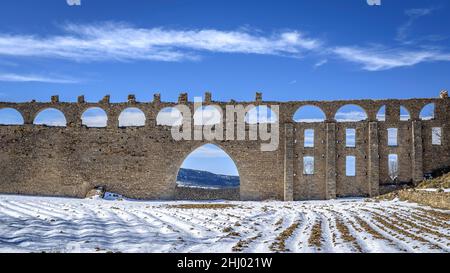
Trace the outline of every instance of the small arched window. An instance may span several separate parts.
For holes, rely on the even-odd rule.
[[[23,117],[20,112],[13,108],[2,108],[4,109],[0,109],[0,125],[22,125],[24,124],[24,120]]]
[[[376,118],[379,121],[386,121],[386,107],[384,104],[383,107],[382,105],[377,113]]]
[[[107,115],[105,111],[101,108],[97,107],[91,107],[93,108],[88,108],[82,115],[81,119],[82,121],[82,125],[84,125],[88,127],[106,127],[107,125]]]
[[[222,119],[222,115],[220,110],[213,106],[204,106],[200,109],[197,109],[194,114],[194,125],[211,125],[218,124],[220,123]]]
[[[306,105],[299,108],[298,108],[293,117],[294,122],[312,123],[317,122],[321,122],[325,121],[326,118],[324,112],[319,107],[310,105]]]
[[[422,109],[420,113],[420,119],[425,120],[431,120],[435,118],[435,105],[434,103],[430,103],[430,104],[425,105]]]
[[[336,113],[335,116],[336,121],[341,122],[355,122],[362,121],[367,119],[367,115],[363,108],[357,105],[350,104],[342,106]]]
[[[411,117],[410,118],[410,114],[406,107],[402,106],[400,106],[400,121],[409,121]]]
[[[145,126],[145,122],[146,120],[144,112],[138,108],[132,107],[123,110],[119,116],[119,127],[138,127]]]
[[[177,108],[173,107],[167,107],[162,109],[161,109],[156,118],[157,125],[168,126],[179,126],[183,123],[183,118],[182,114]]]
[[[64,115],[60,110],[53,108],[48,108],[42,111],[35,117],[34,122],[35,125],[43,125],[55,127],[65,127],[67,123]]]
[[[245,116],[245,122],[249,124],[266,123],[275,123],[278,119],[278,118],[275,112],[270,108],[264,105],[260,105],[262,106],[258,106],[254,107],[247,112]]]

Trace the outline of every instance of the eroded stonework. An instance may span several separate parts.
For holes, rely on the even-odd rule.
[[[0,126],[0,193],[84,197],[89,190],[101,185],[107,190],[133,198],[148,199],[175,199],[175,193],[177,172],[187,155],[197,148],[207,143],[217,144],[235,161],[240,177],[240,200],[278,199],[283,200],[327,199],[343,196],[375,196],[388,185],[404,183],[416,183],[422,180],[424,173],[450,165],[449,132],[450,105],[448,97],[443,94],[438,98],[395,100],[296,101],[285,102],[263,101],[262,94],[258,93],[255,102],[239,102],[240,105],[278,105],[280,145],[276,151],[266,152],[260,151],[261,140],[187,141],[174,141],[171,136],[170,127],[157,125],[156,118],[160,110],[166,107],[174,107],[176,103],[163,102],[157,93],[152,103],[137,102],[134,96],[130,95],[127,103],[109,103],[109,95],[97,103],[85,102],[84,97],[79,97],[77,103],[60,102],[57,96],[52,97],[51,102],[9,103],[0,101],[0,108],[14,108],[22,114],[25,124],[18,126]],[[48,108],[55,108],[63,112],[67,121],[67,127],[51,127],[32,124],[38,112]],[[295,123],[292,117],[298,108],[305,105],[319,106],[326,115],[326,121],[318,123]],[[107,128],[89,128],[81,124],[81,117],[84,111],[92,107],[100,107],[108,114]],[[119,127],[118,118],[121,112],[128,107],[137,107],[145,113],[147,123],[142,127]],[[338,108],[348,104],[358,105],[366,111],[367,120],[358,122],[336,122],[334,118]],[[388,173],[388,157],[391,153],[399,155],[399,178],[393,182]],[[345,173],[345,155],[356,156],[356,177],[347,177]],[[420,120],[419,115],[422,108],[429,103],[435,103],[435,117],[431,120]],[[345,128],[356,128],[356,148],[345,147]],[[314,175],[304,175],[302,160],[305,155],[314,156]],[[398,128],[398,145],[394,147],[387,146],[387,128]],[[304,148],[304,129],[315,129],[314,148]],[[433,145],[431,141],[432,127],[442,128],[441,145]],[[225,114],[225,106],[238,103],[234,101],[228,103],[211,101],[211,93],[206,93],[204,105],[213,104],[221,107]],[[381,106],[386,106],[386,121],[377,121],[376,115]],[[194,103],[188,101],[187,94],[181,94],[178,103],[188,105],[193,113]],[[400,121],[400,105],[409,110],[410,120]]]

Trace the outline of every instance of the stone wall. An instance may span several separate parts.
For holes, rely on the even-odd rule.
[[[246,140],[200,141],[173,141],[169,127],[156,125],[156,117],[164,107],[174,107],[178,103],[162,102],[159,95],[155,95],[153,102],[137,102],[132,95],[126,103],[110,103],[108,95],[98,103],[85,102],[81,95],[77,103],[59,102],[57,95],[49,102],[12,103],[0,102],[0,108],[15,108],[23,115],[25,125],[17,126],[0,126],[0,193],[52,195],[82,197],[91,189],[97,186],[104,186],[107,190],[133,198],[150,199],[175,199],[177,172],[185,158],[195,149],[207,143],[217,144],[235,161],[240,177],[240,200],[278,199],[283,200],[327,199],[343,196],[373,196],[379,194],[379,187],[404,182],[419,182],[424,173],[446,166],[450,166],[449,127],[450,106],[448,97],[437,98],[394,100],[299,101],[284,102],[263,101],[260,92],[254,102],[238,102],[243,105],[279,105],[279,148],[274,152],[260,152],[261,140],[249,140],[248,132],[250,125],[246,125]],[[50,127],[32,124],[38,112],[48,108],[56,108],[63,112],[67,121],[67,127]],[[338,108],[348,104],[358,105],[366,111],[368,119],[364,121],[347,123],[336,122],[334,118]],[[297,123],[292,120],[297,109],[305,105],[315,105],[324,111],[327,120],[319,123]],[[80,123],[83,111],[92,107],[100,107],[108,114],[107,128],[88,128]],[[147,123],[142,127],[118,127],[118,118],[121,112],[128,107],[137,107],[145,113]],[[400,174],[398,181],[392,181],[388,174],[387,158],[390,153],[399,154]],[[345,155],[356,155],[356,177],[345,176]],[[305,155],[315,156],[315,175],[304,175],[302,160]],[[431,120],[419,120],[419,114],[422,108],[429,103],[435,103],[435,118]],[[399,129],[399,146],[387,147],[387,127]],[[356,128],[356,148],[345,147],[345,128]],[[303,148],[304,129],[315,129],[315,144],[313,148]],[[431,145],[431,127],[442,127],[442,145]],[[225,110],[225,106],[236,102],[213,102],[210,94],[206,94],[203,105],[214,104]],[[399,121],[400,104],[408,109],[412,118],[408,121]],[[376,115],[381,106],[386,106],[386,121],[377,121]],[[194,103],[189,101],[186,94],[181,94],[179,103],[188,105],[194,113]]]

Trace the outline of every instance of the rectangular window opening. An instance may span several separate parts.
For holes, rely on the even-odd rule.
[[[314,147],[314,129],[305,129],[304,134],[304,147]]]
[[[388,162],[389,176],[394,182],[398,177],[399,172],[398,163],[398,155],[396,154],[389,154],[388,158]]]
[[[440,127],[433,127],[432,130],[432,145],[442,145],[442,128]]]
[[[396,128],[389,128],[388,131],[388,146],[397,146],[398,144],[398,129]]]
[[[356,176],[356,157],[354,156],[346,156],[346,176]]]
[[[303,174],[306,175],[313,175],[314,173],[314,157],[310,156],[307,156],[303,157]]]
[[[356,129],[348,128],[346,130],[346,147],[356,147]]]

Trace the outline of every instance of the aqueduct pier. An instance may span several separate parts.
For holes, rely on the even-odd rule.
[[[178,103],[162,102],[158,93],[150,103],[140,103],[131,95],[126,103],[110,103],[108,95],[98,103],[86,102],[81,95],[76,103],[60,102],[56,95],[50,102],[10,103],[0,101],[0,108],[14,108],[23,116],[24,125],[0,125],[0,192],[10,194],[33,194],[57,196],[84,197],[87,192],[97,186],[102,186],[109,190],[132,198],[147,199],[174,199],[177,173],[185,157],[196,148],[210,142],[222,148],[235,161],[240,177],[240,200],[257,200],[270,199],[285,200],[330,199],[343,196],[374,196],[400,183],[416,183],[422,180],[425,173],[441,168],[450,166],[450,106],[447,94],[442,92],[440,98],[393,100],[296,101],[285,102],[264,101],[258,92],[255,101],[238,103],[242,105],[279,105],[279,147],[276,151],[262,152],[260,148],[261,140],[187,141],[175,141],[171,136],[170,127],[157,125],[157,115],[162,109],[180,104],[188,105],[194,114],[194,103],[189,101],[186,94],[181,94]],[[56,108],[65,115],[67,127],[52,127],[32,124],[36,115],[46,108]],[[92,106],[101,108],[107,113],[108,119],[106,128],[90,128],[82,125],[81,118],[84,111]],[[146,123],[141,127],[119,127],[118,118],[121,112],[128,107],[137,107],[145,113]],[[293,116],[297,109],[306,105],[318,106],[324,113],[326,118],[323,122],[315,123],[294,122]],[[336,122],[335,115],[339,108],[348,104],[360,106],[367,114],[367,120],[355,122]],[[398,155],[398,178],[393,180],[389,173],[388,158],[390,154]],[[435,105],[434,119],[421,120],[419,113],[424,106],[431,103]],[[356,130],[355,147],[346,147],[345,142],[345,131],[351,127]],[[346,157],[350,155],[355,157],[355,175],[346,176]],[[304,174],[304,156],[314,157],[314,174]],[[304,147],[305,129],[314,129],[314,147]],[[398,144],[388,145],[388,128],[396,128],[398,132]],[[217,102],[211,100],[211,93],[206,93],[203,105],[213,104],[222,107],[239,102]],[[432,142],[432,128],[440,128],[441,136],[438,144]],[[400,109],[401,105],[409,111],[409,120],[400,120]],[[377,113],[384,105],[386,118],[382,121],[377,120]],[[251,125],[246,124],[247,131]]]

